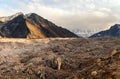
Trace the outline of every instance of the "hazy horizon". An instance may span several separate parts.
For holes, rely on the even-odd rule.
[[[97,31],[104,30],[115,24],[119,24],[120,18],[120,14],[119,16],[120,11],[119,9],[120,5],[120,1],[118,0],[83,0],[23,0],[25,1],[17,0],[0,0],[0,17],[5,16],[7,16],[12,15],[18,12],[23,12],[24,14],[31,13],[36,13],[45,18],[51,21],[57,25],[60,26],[70,29],[80,29],[85,30],[83,29],[90,30],[95,30]]]

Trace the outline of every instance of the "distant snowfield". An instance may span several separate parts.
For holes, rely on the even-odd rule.
[[[70,28],[70,31],[81,37],[89,37],[94,34],[98,32],[94,30],[93,31],[85,30],[76,29],[72,30]]]

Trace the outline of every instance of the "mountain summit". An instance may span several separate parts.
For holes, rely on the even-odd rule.
[[[64,28],[60,27],[59,27],[53,23],[34,13],[30,13],[25,15],[24,14],[20,12],[21,13],[17,13],[14,15],[6,17],[0,17],[0,36],[4,37],[13,38],[40,38],[55,37],[78,37],[77,35]]]
[[[91,36],[92,37],[120,37],[120,24],[115,24],[114,26],[110,27],[110,29],[103,31],[97,33]]]
[[[4,17],[0,17],[0,21],[5,22],[9,21],[20,15],[24,15],[23,14],[22,12],[19,12],[15,14],[10,16]]]

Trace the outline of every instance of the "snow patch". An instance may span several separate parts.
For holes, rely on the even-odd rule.
[[[23,14],[22,12],[19,12],[11,16],[4,17],[0,17],[0,21],[2,22],[6,22],[11,20],[15,18],[20,15],[24,15]]]

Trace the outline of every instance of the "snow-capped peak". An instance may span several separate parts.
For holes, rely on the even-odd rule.
[[[11,16],[4,17],[0,17],[0,21],[2,22],[6,22],[11,20],[15,18],[20,15],[24,15],[23,14],[22,12],[19,12]]]

